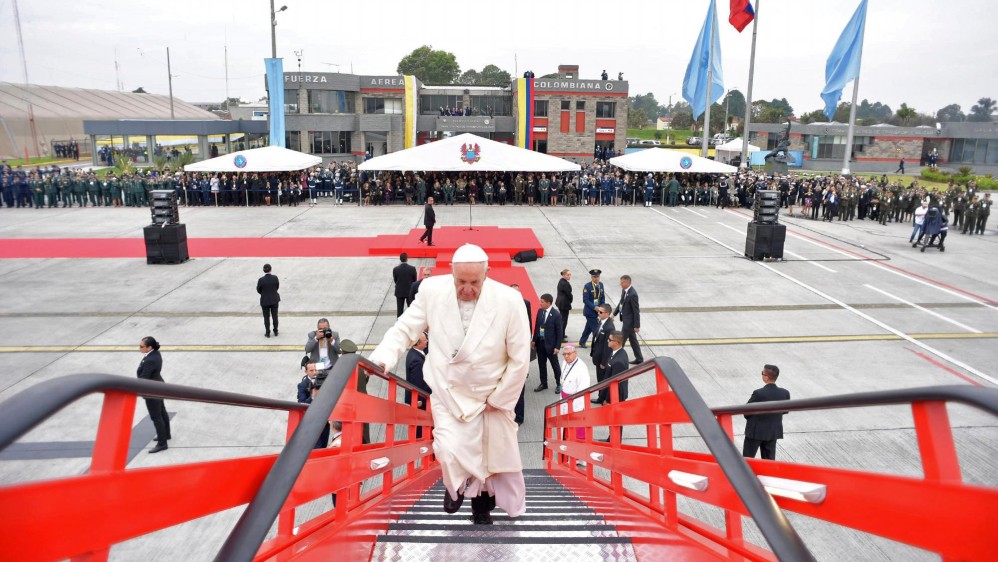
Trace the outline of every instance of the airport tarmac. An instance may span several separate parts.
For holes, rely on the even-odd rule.
[[[827,223],[783,216],[788,232],[784,261],[753,262],[743,256],[750,211],[699,207],[494,207],[436,206],[438,226],[490,225],[532,228],[544,248],[544,258],[524,266],[537,293],[555,293],[560,271],[571,269],[575,303],[568,322],[568,341],[577,341],[584,325],[581,293],[591,268],[601,268],[611,305],[620,297],[619,276],[629,274],[640,297],[643,357],[675,357],[710,406],[741,404],[762,384],[759,373],[765,362],[780,366],[779,384],[795,398],[936,385],[998,386],[998,237],[993,223],[985,236],[964,236],[952,229],[943,252],[914,250],[908,242],[910,226],[859,221]],[[329,317],[333,329],[370,351],[396,318],[391,273],[397,257],[260,258],[199,258],[180,265],[147,265],[143,259],[0,259],[0,402],[27,388],[77,373],[104,373],[133,377],[140,358],[138,339],[151,334],[162,343],[165,381],[294,401],[306,336],[319,317]],[[921,464],[909,409],[893,406],[787,415],[776,458],[803,463],[921,476]],[[405,233],[421,224],[421,207],[331,206],[324,200],[318,207],[180,208],[189,237],[331,237]],[[136,451],[129,468],[280,452],[285,436],[286,414],[168,401],[173,437],[167,452],[154,455]],[[88,443],[94,439],[101,399],[92,396],[70,406],[24,437],[19,454],[0,453],[1,485],[79,474],[89,467]],[[26,238],[140,238],[150,216],[147,208],[0,209],[0,246]],[[230,511],[115,546],[112,560],[177,560],[177,544],[193,549],[187,559],[209,559],[239,514]],[[932,560],[931,555],[897,544],[792,515],[806,543],[821,560]],[[965,481],[998,487],[998,420],[966,408],[948,408]],[[527,419],[519,434],[524,467],[541,468],[542,407],[556,399],[551,390],[535,393],[537,366],[533,362],[527,384]],[[267,261],[281,280],[281,335],[265,339],[254,285]],[[676,448],[705,450],[691,426],[677,430]],[[684,508],[710,520],[722,521],[712,510],[690,501]],[[631,385],[632,397],[652,389],[648,381]],[[642,428],[628,428],[624,439],[641,440]],[[735,420],[736,442],[740,448],[744,422]],[[136,426],[147,416],[140,403],[135,415]],[[413,266],[432,265],[433,259],[411,259]]]

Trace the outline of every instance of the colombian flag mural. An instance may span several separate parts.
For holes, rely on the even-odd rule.
[[[517,129],[519,133],[517,137],[517,146],[524,149],[532,150],[533,144],[532,140],[533,134],[533,79],[521,78],[517,78],[517,110],[518,118]]]

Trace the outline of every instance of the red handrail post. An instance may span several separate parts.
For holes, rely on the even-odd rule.
[[[730,542],[743,541],[743,535],[742,516],[738,513],[729,509],[725,509],[724,513],[726,537]],[[719,424],[728,437],[734,441],[732,416],[728,415],[719,415],[718,420]]]
[[[950,483],[960,483],[962,478],[945,402],[914,402],[912,406],[914,422],[924,474],[926,480]]]
[[[293,536],[296,512],[296,510],[293,506],[289,508],[281,510],[278,517],[278,522],[277,535],[280,537],[288,537]],[[286,435],[286,443],[288,442],[300,423],[305,412],[299,411],[288,411],[288,421]]]
[[[111,472],[123,470],[126,466],[137,396],[131,394],[110,391],[105,393],[103,405],[98,427],[89,473],[93,474]]]

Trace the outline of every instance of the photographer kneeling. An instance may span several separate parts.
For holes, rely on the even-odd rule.
[[[309,332],[305,350],[310,362],[314,363],[323,380],[335,364],[341,352],[338,332],[331,331],[328,319],[323,318],[318,321],[316,331]]]

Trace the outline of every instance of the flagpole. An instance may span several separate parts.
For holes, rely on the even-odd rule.
[[[713,47],[714,43],[714,31],[716,27],[716,11],[715,0],[711,0],[712,6],[711,10],[712,16],[710,24],[709,49],[707,80],[704,119],[704,126],[702,131],[701,150],[701,157],[708,158],[709,128],[711,102],[712,72],[714,51]]]
[[[856,110],[858,95],[858,86],[860,78],[858,74],[853,81],[853,89],[848,128],[845,151],[843,162],[842,175],[850,175],[850,170],[849,165],[853,142]]]
[[[754,12],[749,74],[748,83],[745,116],[743,128],[743,145],[741,155],[740,168],[748,168],[748,159],[747,155],[749,140],[749,127],[751,123],[752,95],[754,75],[754,66],[756,49],[757,25],[759,18],[759,0],[756,0],[755,5]]]

